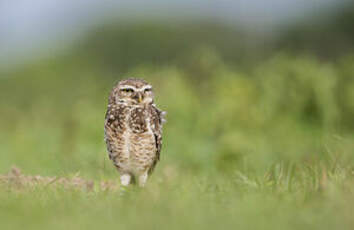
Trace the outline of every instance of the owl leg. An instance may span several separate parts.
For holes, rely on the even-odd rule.
[[[120,176],[121,185],[126,186],[128,186],[130,184],[131,180],[131,175],[127,173],[123,174]]]
[[[139,187],[144,187],[148,178],[148,173],[146,172],[142,173],[144,174],[139,175],[138,182]]]

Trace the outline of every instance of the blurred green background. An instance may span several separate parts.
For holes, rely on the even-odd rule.
[[[164,132],[164,140],[161,160],[152,178],[150,194],[140,195],[141,209],[130,208],[129,200],[122,203],[114,196],[91,198],[78,198],[73,195],[53,195],[58,202],[72,199],[74,204],[81,205],[96,204],[94,210],[119,209],[120,204],[127,209],[126,218],[119,226],[143,227],[133,220],[134,213],[146,218],[146,228],[154,230],[159,223],[174,223],[173,228],[180,229],[173,214],[164,220],[164,210],[176,210],[180,214],[188,207],[190,215],[178,217],[184,227],[209,226],[203,219],[210,217],[216,228],[218,220],[231,227],[235,226],[232,219],[235,214],[245,219],[234,220],[241,226],[261,227],[270,218],[269,227],[283,229],[330,228],[351,229],[353,223],[348,213],[352,209],[338,200],[345,199],[353,205],[354,121],[354,4],[347,4],[332,11],[328,10],[319,15],[313,14],[277,27],[277,31],[263,31],[204,18],[186,21],[140,20],[108,20],[93,26],[84,34],[64,48],[42,56],[32,53],[36,57],[0,71],[0,172],[5,173],[15,164],[26,173],[33,174],[66,176],[79,172],[81,176],[96,180],[119,177],[108,158],[103,139],[104,116],[109,92],[118,80],[128,77],[140,77],[152,83],[155,89],[157,106],[168,112]],[[88,220],[97,214],[91,212],[75,222],[83,211],[68,204],[60,207],[46,192],[44,206],[63,215],[62,220],[72,227],[93,227]],[[51,218],[28,197],[18,198],[2,194],[6,208],[22,214],[28,206],[42,214],[28,217],[27,223],[34,228],[51,226],[54,222],[33,221],[37,218]],[[328,180],[339,186],[332,190],[328,205],[317,200],[320,186]],[[223,195],[233,204],[232,214],[222,214],[225,210]],[[116,219],[101,215],[98,223],[114,224]],[[162,196],[160,203],[146,201],[149,195]],[[235,196],[245,197],[251,187],[257,191],[245,199],[235,200]],[[343,180],[349,186],[348,193],[334,192],[342,190]],[[276,193],[284,191],[296,201],[271,193]],[[8,212],[8,228],[17,226]],[[290,227],[286,224],[295,216],[299,217]],[[311,198],[315,199],[313,206],[304,204]],[[175,180],[176,184],[165,187],[168,180]],[[335,204],[340,205],[338,215],[334,215]],[[277,218],[266,217],[272,209]],[[299,208],[305,212],[303,217],[296,215]],[[154,207],[159,211],[147,214],[150,207]],[[270,188],[271,197],[264,192],[263,188]],[[115,206],[110,206],[108,199],[114,199]],[[261,218],[262,222],[255,223],[253,218]],[[67,211],[74,218],[64,217]],[[298,193],[303,194],[297,204]],[[216,209],[214,213],[207,204]],[[318,209],[327,211],[318,213]]]

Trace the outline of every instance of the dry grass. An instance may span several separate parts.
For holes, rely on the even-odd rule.
[[[34,189],[38,187],[58,188],[69,189],[76,189],[89,192],[96,190],[103,191],[116,191],[119,187],[118,181],[112,180],[103,180],[96,182],[90,179],[85,179],[79,176],[79,173],[78,173],[71,177],[46,176],[36,175],[27,175],[23,174],[20,168],[13,166],[9,172],[5,174],[0,175],[0,183],[6,187],[13,190],[18,191],[22,189]]]

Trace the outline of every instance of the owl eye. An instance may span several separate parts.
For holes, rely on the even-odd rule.
[[[124,88],[120,90],[123,92],[127,92],[125,93],[132,92],[133,92],[133,89],[128,88]]]
[[[152,88],[146,88],[145,87],[144,92],[151,92],[152,90]]]

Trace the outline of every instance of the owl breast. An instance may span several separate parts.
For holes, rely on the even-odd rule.
[[[118,156],[117,163],[118,168],[124,171],[129,172],[135,174],[144,172],[150,169],[154,163],[156,159],[156,142],[154,134],[152,130],[152,123],[149,116],[149,111],[146,109],[137,107],[139,108],[131,108],[127,114],[125,123],[127,126],[123,132],[120,138],[116,139],[120,142],[118,145],[121,146],[121,152]]]

